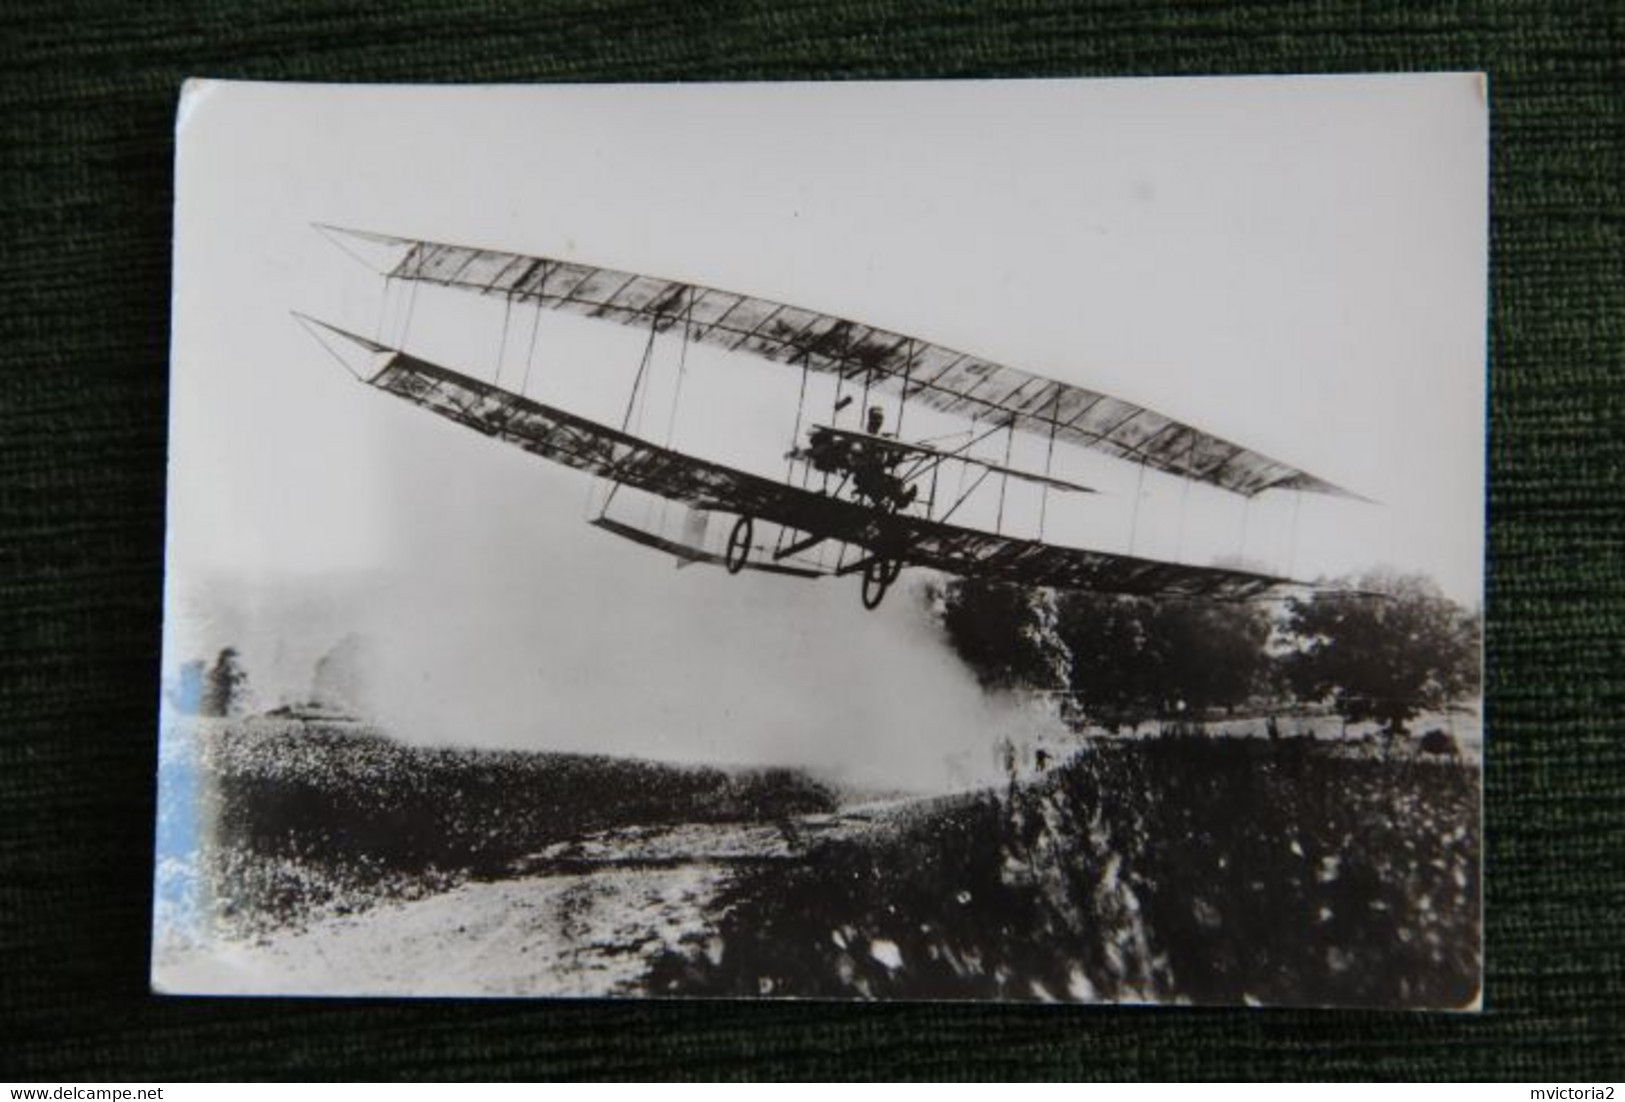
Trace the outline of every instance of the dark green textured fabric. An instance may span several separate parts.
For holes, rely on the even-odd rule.
[[[1396,5],[1013,0],[941,5],[912,0],[691,6],[582,0],[535,9],[505,0],[410,1],[384,5],[195,2],[165,7],[90,0],[8,7],[0,42],[4,263],[0,265],[0,721],[0,1079],[263,1077],[905,1076],[1026,1077],[1506,1077],[1574,1084],[1621,1075],[1625,1045],[1625,835],[1621,529],[1625,450],[1625,5],[1523,2]],[[934,1006],[282,1002],[156,999],[145,994],[161,576],[172,111],[184,75],[314,80],[530,81],[1180,74],[1478,68],[1491,72],[1494,207],[1489,765],[1487,775],[1487,1012],[1481,1016]]]

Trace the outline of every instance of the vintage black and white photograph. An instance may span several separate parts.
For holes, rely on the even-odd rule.
[[[163,994],[812,998],[1476,1009],[1480,1001],[1487,116],[1481,76],[1433,76],[427,88],[191,82],[178,112],[165,623],[152,983]]]

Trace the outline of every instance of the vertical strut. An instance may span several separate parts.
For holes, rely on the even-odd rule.
[[[1174,560],[1180,561],[1182,553],[1183,535],[1185,530],[1187,510],[1186,506],[1191,480],[1188,476],[1182,482],[1182,488]],[[1195,448],[1195,435],[1193,434],[1187,451],[1186,464],[1189,472]]]
[[[375,343],[384,344],[384,336],[387,330],[387,321],[393,286],[393,274],[385,274],[383,281],[383,289],[378,322],[375,333]]]
[[[646,344],[629,398],[627,409],[623,418],[622,433],[630,432],[634,412],[637,408],[641,389],[646,394],[643,384],[650,364],[657,331],[652,323]],[[600,512],[600,517],[607,515],[607,511],[621,485],[617,479],[606,496]],[[639,417],[640,426],[642,417],[640,412]]]
[[[1001,473],[1001,478],[999,500],[995,532],[1002,535],[1002,520],[1004,513],[1005,498],[1009,479],[1008,473]],[[1009,468],[1012,453],[1015,421],[1016,416],[1012,415],[1008,423],[1007,445],[1004,460],[1004,467]]]
[[[795,462],[793,454],[799,443],[809,371],[809,355],[804,350],[801,356],[802,362],[802,369],[796,414],[792,436],[790,449],[792,456],[787,462],[787,469],[786,480],[790,480]]]
[[[504,317],[501,332],[493,377],[493,385],[500,387],[501,383],[501,373],[505,356],[506,343],[510,325],[513,302],[512,294],[505,297]]]
[[[519,393],[523,396],[528,396],[528,387],[535,355],[541,320],[541,308],[539,304],[535,307],[533,319],[532,331],[526,354],[523,373]]]
[[[399,338],[392,342],[394,347],[398,349],[404,349],[409,335],[420,281],[415,278],[411,280],[409,290],[407,294],[407,304]]]
[[[694,291],[690,286],[687,291],[687,299],[683,319],[683,332],[675,381],[665,437],[665,447],[671,448],[674,440],[675,424],[684,382],[686,378],[686,356],[690,341],[690,328]],[[660,528],[665,529],[670,501],[662,496],[660,508]],[[651,322],[651,331],[658,327],[658,320]]]
[[[678,370],[668,422],[665,443],[667,448],[671,448],[674,437],[675,423],[683,385],[686,375],[686,355],[691,337],[691,320],[694,292],[691,286],[688,292],[688,301],[684,312],[682,342],[678,365]]]
[[[916,344],[913,338],[908,338],[908,353],[899,400],[899,407],[895,431],[896,438],[902,440],[903,425],[909,384],[916,353]]]
[[[1056,383],[1051,406],[1051,425],[1046,456],[1045,471],[1046,480],[1051,476],[1052,465],[1056,436],[1059,425],[1058,418],[1058,409],[1061,387]],[[1047,502],[1050,487],[1047,481],[1042,485],[1039,533],[1039,541],[1043,542],[1047,513]]]
[[[633,415],[652,357],[652,352],[657,330],[651,325],[650,333],[635,377],[626,412],[623,418],[622,431],[627,433],[630,429]]]
[[[832,406],[830,425],[838,428],[845,378],[845,369],[846,361],[844,354],[835,373],[836,382]],[[829,491],[830,472],[826,470],[822,474],[821,493],[828,495]]]
[[[789,449],[787,453],[785,482],[789,485],[794,485],[794,472],[797,461],[795,454],[798,445],[803,417],[809,371],[809,357],[807,351],[801,353],[802,369],[795,420]],[[787,533],[781,524],[778,537],[775,542],[775,554],[782,550]],[[810,465],[803,461],[803,488],[810,476]]]
[[[1134,555],[1137,536],[1137,525],[1143,491],[1143,481],[1145,469],[1143,457],[1139,464],[1136,478],[1135,495],[1131,518],[1131,526],[1128,550],[1129,555]]]
[[[1296,557],[1298,541],[1299,515],[1303,496],[1301,492],[1293,491],[1293,508],[1291,520],[1287,576],[1296,577]]]

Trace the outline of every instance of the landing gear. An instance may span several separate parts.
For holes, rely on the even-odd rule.
[[[864,609],[873,610],[880,605],[888,589],[900,574],[903,565],[901,560],[876,557],[870,560],[863,568],[861,598]]]
[[[749,516],[740,516],[732,529],[727,546],[724,560],[726,568],[730,574],[738,574],[744,567],[748,559],[752,543],[753,533],[753,522]]]

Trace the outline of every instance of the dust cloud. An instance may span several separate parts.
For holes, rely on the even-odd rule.
[[[802,766],[848,784],[943,791],[986,781],[995,774],[994,742],[1028,719],[1020,710],[985,696],[934,632],[915,587],[894,594],[881,615],[850,616],[832,604],[858,602],[838,584],[730,578],[711,568],[676,570],[663,563],[656,583],[669,591],[659,598],[634,586],[603,594],[587,587],[571,592],[516,591],[495,602],[476,593],[437,593],[433,602],[407,597],[388,606],[371,661],[375,712],[390,730],[411,741],[568,750],[717,764]]]
[[[312,699],[316,667],[342,647],[357,711],[402,740],[417,744],[582,752],[728,766],[797,766],[852,788],[944,792],[992,782],[999,776],[996,744],[1007,736],[1022,740],[1053,724],[1041,711],[981,692],[969,670],[952,654],[930,610],[924,572],[907,571],[877,612],[860,608],[856,578],[795,580],[695,566],[677,570],[672,559],[569,520],[567,528],[512,509],[493,508],[476,493],[454,503],[385,569],[351,575],[277,579],[216,577],[185,601],[175,661],[208,656],[227,644],[240,650],[259,711]]]

